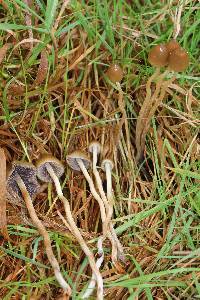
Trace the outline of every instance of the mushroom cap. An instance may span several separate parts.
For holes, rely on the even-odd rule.
[[[114,64],[110,65],[106,73],[108,77],[111,81],[115,83],[116,82],[120,82],[122,80],[123,76],[123,72],[122,68],[118,65],[117,64]]]
[[[83,153],[85,152],[79,151],[75,151],[71,153],[72,154],[67,155],[66,160],[68,164],[71,168],[72,169],[76,171],[81,171],[81,170],[77,161],[77,159],[81,159],[84,164],[84,165],[87,170],[90,166],[91,162],[87,155],[87,154]]]
[[[148,58],[149,63],[153,66],[158,67],[162,67],[167,65],[168,63],[168,57],[169,53],[167,48],[166,45],[162,44],[160,44],[153,47],[152,48],[149,53]]]
[[[180,44],[174,39],[170,40],[170,41],[166,43],[166,46],[168,50],[169,54],[175,50],[179,48],[180,48]]]
[[[23,200],[23,198],[19,187],[16,180],[18,175],[19,176],[20,176],[23,181],[30,196],[32,198],[36,195],[40,187],[36,177],[36,168],[33,164],[28,162],[14,161],[7,175],[7,187],[6,185],[7,191],[7,197],[11,199],[14,199],[19,202]]]
[[[105,165],[108,164],[109,164],[111,171],[114,167],[114,164],[112,160],[110,159],[104,159],[101,164],[102,169],[105,171]]]
[[[48,182],[52,182],[52,179],[47,170],[47,165],[50,165],[52,168],[57,177],[59,178],[63,175],[64,171],[64,167],[62,163],[58,159],[53,156],[48,154],[44,154],[38,159],[36,163],[37,171],[37,176],[41,181]]]
[[[101,144],[97,141],[92,141],[89,145],[88,149],[90,153],[92,153],[94,148],[95,146],[97,150],[97,154],[99,154],[101,151]]]
[[[179,72],[183,71],[188,67],[189,63],[189,56],[186,50],[180,47],[180,48],[175,49],[174,51],[170,53],[169,60],[169,68],[174,71]]]

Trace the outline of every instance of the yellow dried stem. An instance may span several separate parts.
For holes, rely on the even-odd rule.
[[[157,93],[153,95],[152,104],[151,108],[147,117],[144,121],[142,134],[141,135],[141,146],[140,144],[141,149],[144,149],[145,145],[145,141],[148,130],[149,130],[151,118],[152,118],[160,104],[161,104],[163,100],[168,86],[173,82],[175,78],[174,77],[164,83],[163,84],[161,88],[159,98],[157,94]],[[158,89],[160,89],[159,86]]]
[[[159,76],[161,70],[157,69],[155,73],[151,76],[147,83],[146,89],[147,89],[146,97],[143,104],[141,109],[139,115],[136,126],[136,140],[137,158],[136,156],[137,161],[139,161],[143,154],[144,150],[146,134],[146,127],[148,127],[148,125],[152,116],[150,118],[150,112],[154,106],[160,93],[164,78],[168,72],[168,70],[167,70]],[[150,88],[152,81],[157,78],[156,87],[156,88],[153,95],[151,93],[151,86]],[[163,102],[159,99],[159,103]],[[162,90],[162,94],[164,98],[163,92]],[[157,105],[156,107],[155,111],[157,109]]]

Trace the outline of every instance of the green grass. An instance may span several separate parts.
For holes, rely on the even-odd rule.
[[[177,74],[176,86],[172,88],[154,116],[146,141],[145,155],[151,166],[151,180],[146,180],[141,173],[141,166],[136,165],[135,132],[136,121],[145,93],[145,84],[155,70],[148,62],[148,52],[153,45],[171,40],[174,29],[172,19],[177,6],[170,1],[123,1],[70,1],[58,24],[58,28],[54,29],[63,1],[37,0],[29,7],[24,1],[18,0],[13,1],[5,0],[0,5],[0,48],[7,42],[13,43],[1,63],[0,78],[0,146],[4,148],[9,163],[14,159],[36,160],[41,152],[48,151],[64,162],[66,154],[80,147],[86,151],[90,141],[95,138],[110,145],[114,133],[114,129],[120,116],[117,104],[117,87],[109,81],[105,74],[107,67],[114,62],[120,64],[124,71],[122,86],[130,133],[132,161],[127,158],[128,148],[126,138],[123,134],[115,156],[115,168],[113,172],[113,179],[115,198],[115,213],[114,220],[116,231],[125,249],[127,256],[127,265],[121,267],[125,270],[120,274],[111,263],[109,244],[105,244],[106,259],[102,271],[105,280],[106,299],[181,299],[193,299],[200,297],[199,268],[200,165],[199,146],[200,88],[199,48],[200,42],[200,8],[199,1],[185,1],[181,17],[181,30],[177,40],[189,52],[190,64],[185,72]],[[20,299],[29,299],[33,295],[38,300],[48,294],[48,299],[55,299],[61,292],[51,269],[44,251],[42,239],[33,227],[25,225],[20,216],[20,209],[8,203],[7,210],[9,235],[12,239],[8,242],[1,236],[0,259],[0,299],[13,299],[15,294]],[[62,272],[73,289],[72,299],[79,299],[86,288],[91,275],[88,263],[74,239],[64,228],[57,211],[64,212],[61,203],[57,200],[53,186],[49,185],[35,200],[34,205],[40,218],[47,223],[55,254],[59,261]],[[96,241],[101,229],[98,208],[91,196],[81,174],[73,173],[66,167],[65,176],[61,178],[64,193],[70,201],[71,208],[91,248],[96,254]],[[40,53],[45,49],[48,54],[48,69],[44,81],[37,87],[32,86],[40,64]],[[31,51],[20,42],[28,38],[31,29],[35,40]],[[13,92],[13,84],[23,85],[24,89],[20,96]],[[24,21],[27,10],[31,17],[32,26],[28,26]],[[104,109],[107,104],[109,111]],[[76,64],[81,55],[82,59]]]

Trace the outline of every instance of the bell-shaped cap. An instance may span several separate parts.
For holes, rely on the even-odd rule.
[[[148,60],[151,65],[155,67],[163,67],[167,65],[168,63],[168,55],[169,53],[167,48],[166,45],[162,44],[161,44],[154,46],[150,51],[148,56]]]
[[[48,154],[44,154],[38,159],[36,163],[37,171],[37,176],[41,181],[46,182],[52,182],[52,179],[47,169],[47,165],[50,165],[54,172],[57,177],[59,178],[63,175],[64,171],[64,167],[61,161],[56,158],[53,156]]]
[[[71,168],[72,169],[76,171],[81,171],[80,167],[77,161],[77,159],[80,159],[83,163],[86,169],[88,169],[90,166],[91,162],[87,155],[87,154],[83,153],[85,152],[79,151],[75,151],[71,153],[72,154],[67,155],[66,160],[68,164]]]
[[[111,81],[115,83],[116,82],[120,82],[122,80],[123,76],[123,72],[122,68],[118,65],[117,64],[114,64],[110,65],[106,73],[108,77]]]
[[[7,175],[7,197],[11,199],[16,199],[16,201],[20,201],[24,199],[23,198],[19,187],[17,182],[17,178],[20,176],[23,181],[30,196],[32,198],[36,195],[40,187],[36,177],[36,168],[33,164],[28,162],[14,161],[12,164],[10,169]]]

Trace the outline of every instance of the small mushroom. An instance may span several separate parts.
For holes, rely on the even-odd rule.
[[[112,260],[114,264],[116,264],[117,258],[117,250],[118,250],[120,258],[122,257],[123,248],[122,247],[115,233],[113,225],[111,221],[113,213],[113,203],[112,198],[113,200],[112,193],[112,186],[110,195],[111,194],[110,198],[106,197],[103,187],[103,184],[99,173],[97,169],[97,164],[98,154],[99,154],[101,150],[101,146],[99,142],[95,141],[91,142],[88,149],[91,154],[92,152],[93,158],[93,174],[94,174],[98,190],[103,201],[106,209],[106,214],[105,231],[112,244]]]
[[[111,64],[113,65],[110,65],[108,69],[106,75],[107,73],[108,78],[114,83],[119,82],[122,80],[123,76],[123,71],[120,66],[116,64]]]
[[[64,167],[63,165],[58,159],[51,155],[47,154],[46,154],[42,156],[41,157],[36,163],[37,171],[37,176],[41,181],[46,182],[52,182],[53,180],[53,179],[48,170],[49,169],[53,170],[54,174],[59,178],[63,175],[64,171]]]
[[[168,55],[169,53],[167,48],[166,45],[162,44],[161,44],[154,46],[150,51],[148,56],[148,60],[151,65],[155,67],[163,67],[167,65],[168,63]]]
[[[116,87],[115,87],[118,91],[119,92],[118,97],[118,106],[121,112],[121,118],[119,122],[118,129],[118,131],[115,138],[114,143],[115,146],[118,145],[120,139],[121,129],[122,131],[122,127],[125,123],[125,129],[127,142],[130,139],[129,134],[128,124],[126,111],[125,107],[125,103],[123,95],[123,91],[120,83],[123,77],[123,71],[120,66],[116,64],[111,64],[113,65],[110,65],[106,73],[111,82],[115,83]],[[130,149],[128,149],[129,153],[129,158],[130,156]]]
[[[44,155],[36,162],[37,170],[37,177],[46,182],[54,182],[59,199],[63,202],[64,207],[67,221],[69,224],[70,229],[78,241],[82,249],[88,258],[91,268],[96,278],[98,287],[97,294],[97,299],[103,299],[103,282],[102,277],[96,265],[94,257],[92,253],[88,247],[79,230],[73,218],[68,200],[64,197],[61,186],[59,181],[59,177],[63,174],[64,168],[62,164],[59,160],[54,157],[50,155]],[[85,160],[86,165],[87,167],[87,158]],[[73,159],[69,161],[72,163]],[[75,169],[77,166],[75,163]]]
[[[170,70],[178,72],[185,70],[189,63],[189,58],[188,54],[184,49],[180,47],[179,43],[175,40],[171,40],[166,44],[160,44],[152,48],[149,53],[148,59],[151,65],[156,67],[156,69],[152,76],[148,80],[146,86],[146,96],[142,106],[140,110],[139,115],[137,119],[136,130],[136,140],[137,156],[136,158],[137,162],[143,161],[143,156],[145,145],[145,141],[147,133],[149,129],[151,118],[155,114],[156,110],[165,97],[166,91],[169,85],[174,81],[176,77],[174,74],[169,80],[165,80],[166,74],[167,76]],[[155,92],[152,95],[151,85],[154,80],[156,81]],[[160,67],[164,66],[168,66],[167,70],[160,74]]]
[[[184,48],[178,47],[180,48],[177,48],[173,51],[170,53],[169,58],[169,69],[176,72],[181,72],[185,70],[189,65],[189,56],[187,52]]]
[[[26,186],[28,192],[31,198],[33,198],[37,193],[39,189],[39,184],[36,177],[36,169],[34,165],[32,163],[19,161],[13,161],[13,162],[7,174],[7,195],[8,199],[15,200],[19,203],[23,203],[23,200],[22,196],[21,191],[18,184],[17,183],[15,178],[19,173]]]
[[[68,155],[67,154],[66,160],[68,164],[73,170],[78,171],[82,171],[82,172],[88,183],[92,194],[97,201],[99,205],[100,209],[102,222],[104,228],[106,218],[106,214],[104,204],[101,198],[98,194],[96,190],[92,179],[89,174],[87,170],[92,162],[90,160],[84,152],[78,151],[74,151],[74,152]]]
[[[123,248],[117,237],[116,233],[112,224],[111,221],[113,213],[113,200],[112,181],[112,170],[114,166],[113,162],[112,160],[107,158],[103,160],[101,165],[106,174],[106,179],[107,189],[106,187],[107,193],[107,197],[109,206],[108,215],[108,221],[110,224],[111,233],[113,237],[117,247],[117,253],[115,248],[113,249],[112,258],[113,256],[113,260],[115,263],[117,259],[117,255],[121,260],[125,261],[124,255]]]
[[[109,224],[112,218],[113,212],[113,201],[112,184],[112,170],[114,166],[112,160],[108,159],[104,159],[101,165],[103,170],[105,171],[106,175],[107,193],[108,207],[108,211],[107,220]]]
[[[35,196],[38,191],[39,185],[37,181],[36,174],[36,169],[34,165],[30,163],[26,162],[18,162],[16,160],[13,164],[11,169],[8,175],[7,182],[7,189],[9,196],[18,199],[24,200],[29,213],[34,225],[36,226],[39,232],[43,237],[47,256],[52,267],[54,271],[55,276],[58,282],[64,291],[69,297],[71,294],[71,288],[65,280],[61,273],[59,265],[57,260],[53,252],[49,235],[41,221],[39,219],[34,208],[32,201],[32,197]]]
[[[98,155],[100,154],[101,150],[101,145],[99,142],[95,141],[94,141],[89,144],[89,148],[88,149],[91,154],[92,152],[92,165],[93,173],[95,177],[97,185],[97,187],[100,193],[102,199],[104,203],[105,208],[107,211],[108,205],[106,197],[104,197],[105,194],[103,190],[103,187],[101,178],[97,169],[97,165]],[[102,196],[103,194],[103,198]]]
[[[103,160],[101,165],[106,174],[107,188],[107,197],[109,200],[113,201],[112,188],[112,170],[114,166],[114,165],[111,159],[105,159]]]

